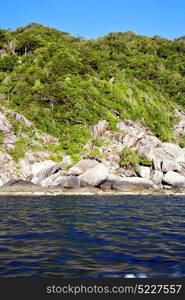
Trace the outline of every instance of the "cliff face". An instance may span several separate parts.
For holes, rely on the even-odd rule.
[[[41,135],[31,122],[21,115],[14,112],[10,112],[6,115],[1,112],[0,117],[0,129],[2,141],[0,156],[0,186],[16,184],[18,179],[25,180],[18,183],[20,184],[27,182],[47,188],[77,189],[82,188],[92,189],[92,187],[105,191],[115,190],[116,191],[125,191],[137,189],[149,189],[156,190],[176,188],[185,189],[185,149],[174,143],[163,142],[155,136],[151,134],[149,129],[139,123],[130,120],[120,121],[117,125],[117,130],[110,130],[109,123],[104,119],[90,128],[90,133],[91,137],[85,146],[78,163],[74,163],[71,157],[62,153],[62,158],[58,163],[50,158],[56,153],[50,151],[46,151],[46,145],[53,145],[57,146],[58,142],[56,138],[45,134]],[[177,110],[173,112],[180,117],[174,129],[174,137],[184,132],[185,115]],[[27,129],[31,130],[31,136],[23,131],[21,126],[18,137],[13,134],[13,126],[8,119],[9,115],[13,116],[14,121],[24,125]],[[21,158],[14,157],[17,140],[24,137],[27,142],[27,146]],[[36,143],[37,147],[42,147],[42,151],[32,146]],[[7,134],[9,138],[10,142],[7,144]],[[35,139],[39,136],[40,140]]]

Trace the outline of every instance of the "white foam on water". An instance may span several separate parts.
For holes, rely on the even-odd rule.
[[[148,276],[144,273],[139,273],[135,275],[133,274],[127,274],[123,277],[126,278],[148,278]]]

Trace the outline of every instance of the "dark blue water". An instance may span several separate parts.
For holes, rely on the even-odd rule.
[[[13,277],[123,277],[127,274],[144,274],[149,277],[185,277],[185,197],[165,196],[158,197],[152,196],[48,196],[46,197],[0,197],[0,276]]]

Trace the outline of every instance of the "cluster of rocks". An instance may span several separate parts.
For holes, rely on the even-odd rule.
[[[108,123],[105,119],[91,127],[91,137],[102,139],[107,142],[98,149],[102,154],[102,159],[88,159],[88,152],[94,148],[91,142],[86,145],[87,153],[84,153],[84,157],[78,163],[71,167],[72,163],[70,156],[64,156],[62,161],[59,164],[51,160],[47,160],[47,154],[43,152],[38,159],[32,152],[25,152],[25,158],[20,160],[20,178],[30,182],[35,185],[45,188],[61,188],[66,189],[93,188],[97,188],[104,191],[124,191],[138,189],[149,189],[156,190],[176,188],[185,188],[185,149],[180,148],[177,144],[171,143],[163,143],[156,137],[150,134],[148,129],[140,124],[129,120],[117,124],[118,132],[113,132],[108,129]],[[133,170],[130,168],[120,166],[120,158],[125,148],[130,148],[142,158],[151,162],[151,166],[138,165],[137,170]],[[4,185],[11,179],[16,178],[15,173],[15,168],[8,154],[4,154],[3,158],[1,153],[0,162],[0,170],[5,161],[8,161],[7,173],[0,172],[0,185]],[[0,114],[0,129],[5,135],[11,132],[11,125]],[[176,126],[175,130],[179,132],[184,130],[185,118],[182,123],[182,114],[180,120]],[[32,126],[32,124],[24,120],[22,116],[13,114],[13,118],[24,121],[26,126]],[[57,142],[54,137],[50,142]]]
[[[16,136],[12,133],[12,125],[8,120],[5,115],[1,112],[0,113],[0,133],[2,133],[4,137],[3,143],[5,148],[5,150],[9,152],[13,150],[14,146],[14,144],[17,140]]]

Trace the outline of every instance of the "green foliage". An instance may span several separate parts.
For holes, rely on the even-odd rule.
[[[179,146],[182,148],[185,148],[185,135],[181,135],[180,138],[179,142]]]
[[[0,148],[3,144],[4,140],[4,134],[2,133],[0,133]]]
[[[92,159],[99,160],[101,161],[104,157],[103,155],[100,151],[98,147],[94,147],[93,150],[86,155],[84,156],[87,158]]]
[[[139,165],[140,159],[139,155],[135,153],[132,149],[126,148],[125,147],[122,151],[120,159],[120,166],[123,167],[132,167],[136,172],[137,168],[138,163]]]
[[[140,158],[139,160],[139,164],[145,166],[151,167],[153,165],[152,161],[151,161],[144,159]]]
[[[1,71],[5,72],[8,71],[12,71],[17,62],[17,60],[18,60],[16,55],[9,55],[11,56],[7,56],[0,58],[0,73]]]
[[[96,147],[100,147],[108,144],[107,141],[103,140],[105,139],[99,138],[93,138],[92,141],[92,145]]]
[[[56,162],[61,162],[63,157],[62,153],[60,152],[55,153],[55,152],[51,154],[47,159],[52,160]]]
[[[33,122],[38,129],[59,138],[61,150],[56,153],[66,153],[79,156],[83,151],[85,143],[90,139],[89,127],[104,119],[108,121],[110,130],[116,130],[117,121],[128,119],[140,122],[149,128],[151,132],[164,141],[173,141],[172,131],[175,120],[173,113],[174,108],[179,107],[183,110],[185,106],[185,49],[184,36],[173,41],[157,36],[151,38],[130,32],[122,32],[112,33],[96,40],[87,40],[73,37],[69,33],[63,32],[36,23],[32,23],[27,26],[18,28],[15,32],[0,30],[0,48],[6,51],[6,56],[0,58],[0,93],[3,97],[3,105],[22,113]],[[19,131],[19,124],[14,126],[14,132]],[[97,139],[94,146],[102,144]],[[11,40],[15,47],[11,48]],[[108,81],[114,77],[113,82]]]
[[[21,157],[22,159],[25,155],[25,151],[27,144],[27,143],[26,139],[21,138],[14,144],[14,148],[11,152],[11,155],[16,163],[17,162],[18,162]]]

